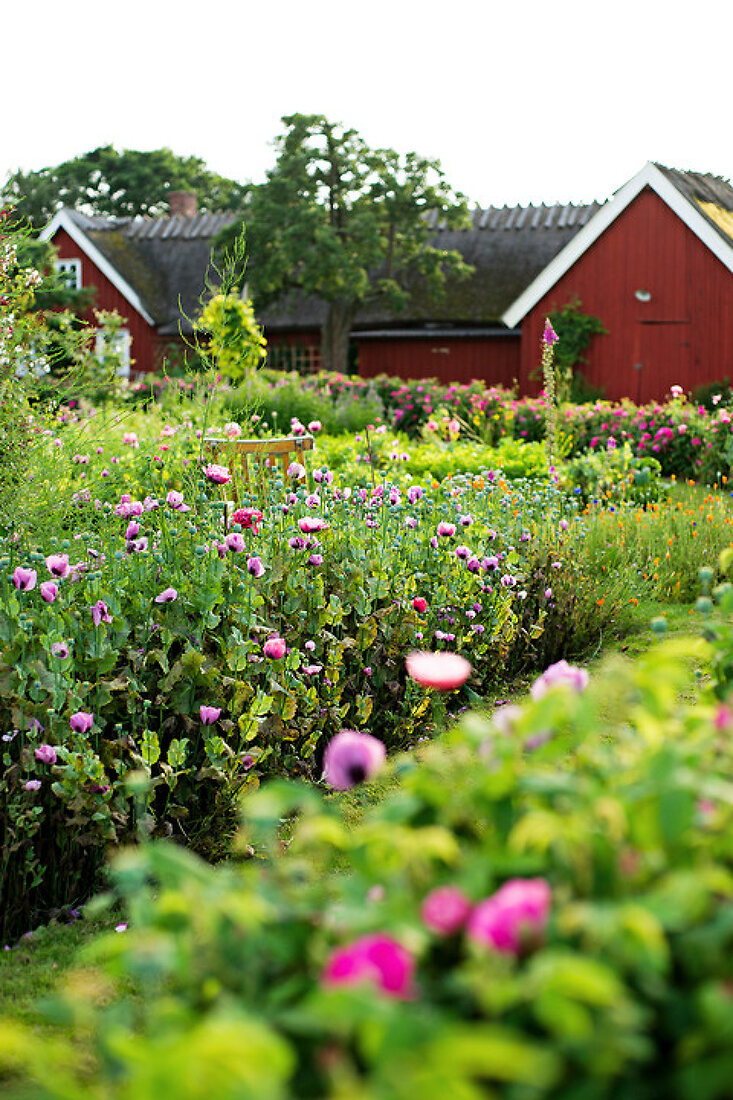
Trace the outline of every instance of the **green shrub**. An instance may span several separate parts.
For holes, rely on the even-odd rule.
[[[610,664],[583,692],[560,686],[496,720],[470,713],[439,740],[395,761],[379,802],[363,800],[357,821],[349,805],[304,785],[277,782],[246,798],[241,840],[257,857],[238,867],[210,868],[162,841],[119,856],[114,867],[115,894],[127,907],[129,931],[102,939],[85,961],[101,968],[94,984],[71,982],[58,1011],[81,1034],[92,1035],[94,1053],[83,1064],[65,1036],[35,1036],[7,1020],[0,1031],[0,1063],[50,1097],[68,1096],[87,1082],[137,1100],[169,1086],[186,1097],[183,1070],[218,1084],[222,1096],[453,1098],[681,1097],[727,1098],[731,1076],[733,880],[731,771],[730,713],[699,687],[694,665],[710,656],[703,642],[667,643],[636,664]],[[512,910],[498,909],[499,888],[517,879],[542,893],[518,937]],[[426,916],[425,901],[437,887],[460,891],[469,908],[441,926]],[[346,965],[365,936],[378,936],[387,959],[351,983]],[[143,993],[138,1001],[108,993],[118,978],[132,978]],[[225,1052],[233,1042],[246,1044],[248,1083]],[[569,669],[567,681],[582,688],[582,675]],[[694,705],[680,703],[680,692],[699,696]]]

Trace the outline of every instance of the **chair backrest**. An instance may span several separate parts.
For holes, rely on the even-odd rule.
[[[225,439],[208,436],[203,439],[204,447],[215,461],[227,466],[232,474],[232,486],[235,502],[239,503],[239,487],[241,483],[251,492],[257,488],[264,498],[272,469],[281,463],[284,481],[288,481],[288,469],[292,462],[299,462],[304,453],[314,449],[314,437],[308,435],[266,439]],[[309,480],[306,473],[306,485]]]

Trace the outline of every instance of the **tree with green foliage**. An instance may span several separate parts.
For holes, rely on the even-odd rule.
[[[160,215],[168,212],[167,193],[186,189],[196,194],[199,208],[205,211],[238,210],[243,207],[248,189],[246,185],[211,172],[200,158],[178,156],[167,148],[150,151],[126,150],[119,152],[109,144],[55,166],[28,172],[17,171],[9,177],[2,189],[3,196],[34,229],[41,229],[62,205],[77,207],[90,213],[113,216]]]
[[[217,294],[206,303],[195,329],[209,336],[208,351],[218,372],[230,380],[239,381],[255,371],[265,356],[266,341],[256,320],[250,299],[243,299],[234,288],[231,292]]]
[[[431,242],[435,229],[427,215],[434,214],[445,227],[463,227],[468,216],[464,197],[447,186],[440,164],[411,153],[401,155],[391,149],[371,149],[356,131],[330,122],[322,115],[296,114],[282,118],[286,130],[277,140],[278,158],[265,183],[252,187],[244,217],[222,233],[217,246],[223,250],[240,234],[245,220],[251,265],[248,269],[248,288],[259,311],[293,291],[316,296],[327,303],[327,317],[322,329],[322,359],[325,367],[338,370],[346,368],[349,334],[357,309],[379,300],[397,312],[407,305],[416,278],[438,296],[448,276],[466,276],[472,271],[457,252],[436,248]]]

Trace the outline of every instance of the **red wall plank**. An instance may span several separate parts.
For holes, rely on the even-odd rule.
[[[356,337],[359,348],[359,373],[363,378],[385,374],[405,379],[424,378],[435,378],[442,383],[467,383],[475,379],[510,387],[519,375],[520,355],[520,339],[516,337],[436,338],[387,338],[358,341],[358,333]]]

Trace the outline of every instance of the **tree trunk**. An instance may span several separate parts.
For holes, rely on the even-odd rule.
[[[329,304],[327,317],[321,332],[321,352],[322,364],[325,369],[346,373],[348,364],[349,337],[356,309],[353,303],[341,301],[334,301]]]

